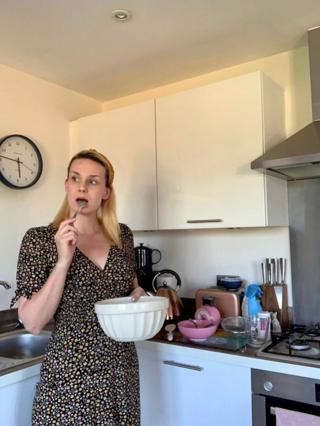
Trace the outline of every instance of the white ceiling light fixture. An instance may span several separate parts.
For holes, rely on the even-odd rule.
[[[132,17],[132,13],[128,10],[122,9],[113,10],[111,15],[113,19],[119,22],[128,22]]]

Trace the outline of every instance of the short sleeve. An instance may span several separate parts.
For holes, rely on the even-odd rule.
[[[32,228],[27,231],[23,238],[20,249],[18,258],[16,280],[17,287],[14,296],[11,301],[11,307],[16,303],[21,296],[29,298],[35,293],[39,291],[46,281],[49,275],[51,267],[51,261],[54,260],[54,253],[50,254],[50,233],[47,227],[42,227],[40,228]]]
[[[120,223],[121,236],[122,248],[126,254],[127,257],[130,263],[134,268],[134,269],[136,273],[136,265],[135,260],[134,245],[133,234],[131,230],[127,225],[121,224]]]

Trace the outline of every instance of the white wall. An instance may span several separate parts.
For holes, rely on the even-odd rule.
[[[69,157],[69,122],[83,116],[99,112],[103,109],[101,103],[56,85],[4,66],[0,65],[0,138],[9,134],[20,133],[29,137],[39,146],[44,162],[44,168],[43,175],[35,186],[24,190],[16,190],[10,189],[0,183],[0,280],[5,280],[14,286],[18,250],[22,236],[29,227],[36,226],[49,223],[59,206],[63,197],[63,182],[65,178],[67,164]],[[7,309],[13,292],[0,288],[0,310]]]
[[[192,78],[138,93],[106,102],[102,105],[105,111],[158,97],[167,95],[199,86],[208,84],[225,79],[256,71],[262,71],[284,89],[285,97],[286,121],[286,131],[288,136],[303,127],[310,122],[312,116],[309,60],[307,47],[301,47],[296,49],[227,68],[202,75]]]
[[[172,269],[178,273],[182,280],[180,295],[187,297],[194,297],[195,290],[205,288],[216,284],[216,274],[240,275],[248,283],[262,283],[261,262],[267,257],[283,257],[288,259],[288,266],[287,281],[289,289],[289,304],[292,304],[289,236],[287,227],[232,229],[145,232],[134,232],[135,245],[143,243],[151,248],[159,249],[162,254],[161,262],[153,266],[154,272],[163,269]]]

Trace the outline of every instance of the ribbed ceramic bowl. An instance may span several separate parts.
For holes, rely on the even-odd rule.
[[[149,339],[158,333],[162,327],[164,322],[169,304],[169,299],[165,297],[151,296],[143,296],[137,301],[132,301],[131,297],[126,297],[102,300],[95,304],[95,310],[99,323],[106,335],[115,340],[123,342],[134,341],[139,341]]]
[[[219,323],[214,324],[209,320],[184,320],[179,322],[178,323],[178,328],[181,334],[182,334],[186,337],[192,341],[199,342],[205,340],[216,332]]]

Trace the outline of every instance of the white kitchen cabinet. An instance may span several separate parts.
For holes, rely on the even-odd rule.
[[[32,407],[35,391],[36,384],[39,382],[39,374],[36,374],[29,377],[24,378],[5,385],[1,385],[1,379],[5,380],[6,376],[0,377],[0,426],[31,426],[32,411]]]
[[[119,221],[125,223],[134,230],[152,230],[157,229],[157,201],[156,178],[155,127],[155,121],[154,100],[85,117],[72,122],[70,127],[71,155],[83,149],[94,148],[106,155],[114,166],[115,172],[114,184],[116,193],[118,216]]]
[[[157,351],[155,346],[150,343],[150,350],[145,350],[142,345],[138,346],[140,372],[141,406],[142,426],[237,426],[248,426],[252,425],[251,402],[251,389],[250,368],[201,358],[201,350],[193,351],[199,353],[200,357],[184,354],[186,348],[180,348],[180,353],[170,353],[170,345],[167,350]]]
[[[284,120],[283,91],[260,71],[156,99],[156,112],[153,100],[85,117],[71,123],[71,153],[88,148],[95,148],[108,155],[115,168],[115,183],[119,220],[127,224],[134,230],[247,227],[284,226],[288,225],[287,202],[287,185],[285,181],[250,170],[250,163],[273,145],[284,139]]]
[[[161,98],[156,99],[158,195],[158,219],[159,229],[177,229],[219,227],[243,227],[280,226],[288,224],[287,211],[287,191],[286,182],[251,170],[249,164],[266,150],[284,138],[283,90],[260,72],[256,72]]]

